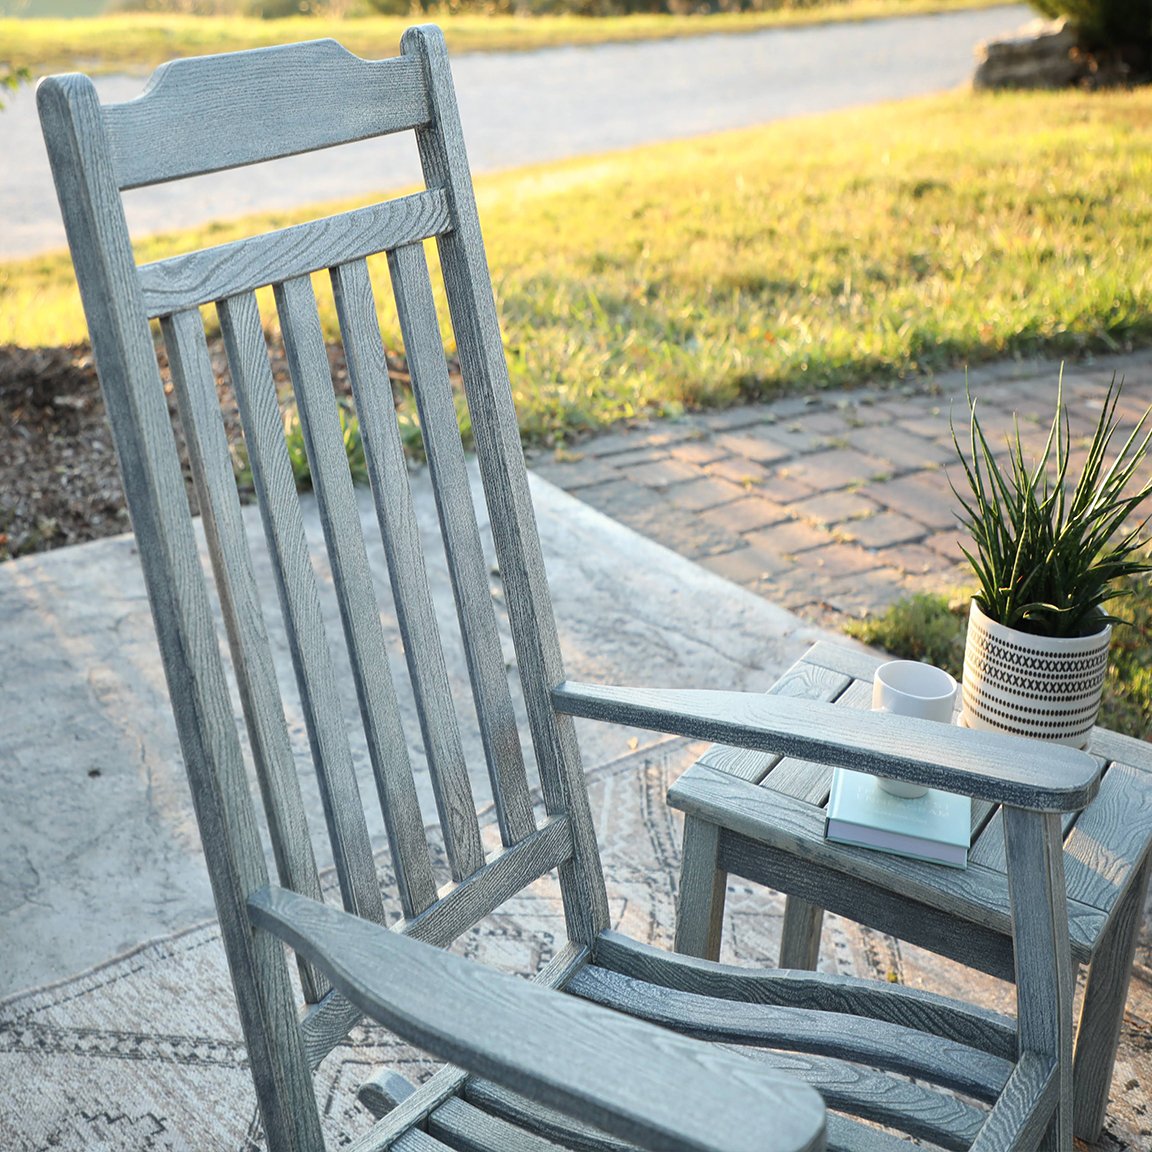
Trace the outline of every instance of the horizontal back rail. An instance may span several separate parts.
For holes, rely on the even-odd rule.
[[[396,247],[441,235],[451,227],[444,192],[431,190],[263,234],[142,265],[138,271],[148,317],[153,318],[247,292],[276,281],[300,276]]]
[[[144,92],[134,100],[104,107],[104,119],[118,188],[126,190],[308,152],[420,126],[431,117],[422,68],[407,58],[365,62],[332,40],[318,40],[290,46],[256,50],[241,57],[226,55],[169,62],[156,70]],[[310,114],[322,102],[324,116]]]

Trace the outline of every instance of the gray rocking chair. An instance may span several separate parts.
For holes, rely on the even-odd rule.
[[[445,46],[435,27],[407,31],[398,59],[366,63],[327,41],[168,63],[135,101],[103,107],[86,76],[55,76],[39,85],[38,103],[128,497],[268,1143],[277,1152],[317,1152],[324,1144],[310,1072],[365,1013],[449,1064],[409,1095],[384,1074],[363,1092],[383,1114],[355,1147],[425,1152],[572,1149],[894,1149],[910,1137],[954,1149],[1070,1148],[1070,986],[1059,814],[1085,806],[1096,790],[1097,763],[1082,753],[778,697],[597,688],[565,682]],[[572,718],[575,714],[782,753],[960,791],[1004,805],[1017,969],[1017,1019],[905,988],[801,972],[748,970],[670,955],[614,933]],[[401,131],[415,131],[426,189],[344,214],[138,267],[127,231],[121,191]],[[366,257],[385,251],[437,501],[503,847],[485,856],[438,640]],[[324,631],[256,291],[272,285],[404,918],[386,928],[382,895]],[[329,274],[452,882],[438,885],[403,739],[311,276]],[[200,309],[209,304],[219,318],[319,783],[344,910],[324,904],[308,828],[265,621],[276,605],[260,604]],[[509,617],[545,813],[534,815],[424,250],[436,241]],[[568,941],[532,982],[499,974],[444,948],[529,883],[555,870],[562,890]],[[203,571],[150,321],[159,320],[215,579]],[[252,751],[245,761],[209,591],[221,611]],[[279,881],[270,881],[248,773],[258,781]],[[296,951],[295,985],[283,942]]]

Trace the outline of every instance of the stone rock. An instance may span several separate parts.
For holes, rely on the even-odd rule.
[[[988,41],[978,46],[976,51],[978,62],[973,79],[974,89],[990,89],[1063,88],[1079,80],[1084,67],[1078,48],[1077,38],[1065,20],[1051,21],[1036,20],[1020,29],[1017,34],[1007,39]]]

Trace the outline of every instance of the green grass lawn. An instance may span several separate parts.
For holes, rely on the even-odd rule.
[[[174,13],[121,13],[97,17],[68,19],[0,19],[0,60],[31,69],[35,76],[58,70],[112,71],[153,66],[173,57],[247,48],[329,36],[337,38],[353,52],[366,57],[390,56],[397,53],[401,31],[423,18],[370,16],[346,18],[325,15],[268,20],[241,16],[193,16]],[[483,50],[524,50],[550,46],[751,31],[759,28],[988,7],[1004,0],[816,0],[783,0],[780,8],[773,12],[693,16],[640,15],[598,18],[559,15],[532,17],[436,14],[428,17],[443,26],[451,51],[458,53]]]
[[[639,413],[658,414],[772,396],[788,390],[897,379],[955,364],[1034,352],[1065,356],[1152,343],[1152,90],[1105,94],[943,95],[517,171],[479,180],[478,195],[521,418],[528,438],[550,443]],[[59,254],[0,265],[0,342],[34,346],[80,342],[86,334],[66,256]],[[142,245],[146,257],[226,240],[268,219],[209,227]],[[386,336],[398,345],[396,320],[385,314]],[[281,225],[315,213],[279,213]]]

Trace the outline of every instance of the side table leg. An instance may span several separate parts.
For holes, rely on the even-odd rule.
[[[718,866],[719,826],[688,815],[685,820],[674,948],[677,952],[714,961],[719,959],[726,890],[727,876]]]
[[[779,964],[781,969],[794,969],[815,970],[818,962],[824,909],[790,895],[786,899]]]
[[[1076,1137],[1092,1145],[1098,1140],[1105,1118],[1112,1075],[1130,980],[1136,941],[1152,866],[1152,854],[1144,862],[1097,951],[1090,966],[1076,1040],[1073,1068],[1074,1090],[1074,1127]]]

